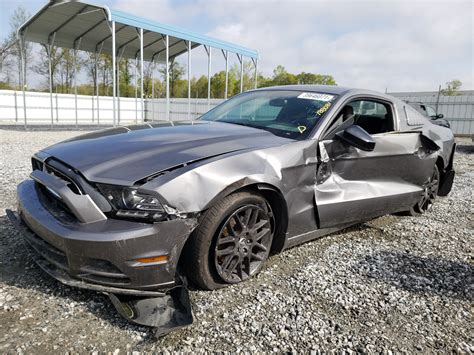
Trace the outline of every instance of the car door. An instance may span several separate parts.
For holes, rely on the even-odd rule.
[[[365,151],[354,147],[340,140],[334,133],[339,131],[337,127],[330,133],[323,135],[319,143],[319,160],[316,183],[314,190],[319,228],[328,228],[365,220],[389,213],[407,210],[417,202],[421,195],[423,185],[432,174],[437,155],[435,153],[436,147],[416,131],[402,132],[396,130],[395,111],[392,103],[371,98],[369,99],[359,98],[346,103],[354,107],[354,116],[339,125],[341,131],[351,124],[358,124],[368,131],[375,142],[373,151]],[[381,123],[374,120],[389,120]],[[337,113],[333,119],[337,121]]]

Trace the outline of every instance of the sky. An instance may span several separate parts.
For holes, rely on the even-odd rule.
[[[338,85],[393,92],[406,91],[435,91],[438,87],[453,79],[460,79],[465,90],[474,90],[474,0],[355,0],[351,1],[335,0],[277,0],[194,0],[99,0],[92,2],[168,24],[175,25],[258,50],[260,56],[259,71],[270,76],[276,65],[281,64],[291,73],[308,72],[333,75]],[[0,39],[9,32],[9,19],[16,5],[24,5],[32,14],[46,3],[42,0],[0,0]],[[204,50],[197,57],[198,64],[193,66],[196,74],[205,73]],[[223,70],[223,59],[218,57],[213,65],[214,71]]]

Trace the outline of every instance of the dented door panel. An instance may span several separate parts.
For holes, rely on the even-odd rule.
[[[423,183],[428,180],[433,171],[437,156],[436,145],[429,139],[421,136],[421,132],[398,132],[374,135],[375,149],[370,152],[360,150],[343,143],[338,140],[322,141],[319,146],[321,162],[318,169],[317,180],[315,188],[315,199],[321,228],[327,228],[350,222],[356,222],[386,214],[409,209],[418,200],[422,190]]]

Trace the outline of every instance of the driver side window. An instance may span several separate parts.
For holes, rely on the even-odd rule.
[[[331,138],[338,132],[353,124],[358,125],[370,134],[386,133],[394,130],[392,107],[387,103],[371,99],[361,99],[352,101],[345,105],[339,112],[329,127],[327,137]]]

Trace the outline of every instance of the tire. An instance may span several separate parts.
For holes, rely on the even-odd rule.
[[[407,212],[408,215],[413,216],[419,216],[426,212],[430,211],[432,207],[437,196],[439,187],[440,179],[440,174],[437,166],[435,164],[433,173],[431,177],[425,182],[420,200]]]
[[[187,276],[195,284],[203,289],[212,290],[231,284],[242,282],[257,274],[261,269],[269,254],[271,247],[275,228],[275,224],[272,211],[268,202],[260,195],[248,192],[238,192],[222,199],[206,211],[200,219],[199,224],[192,236],[190,242],[187,246],[185,263]]]

